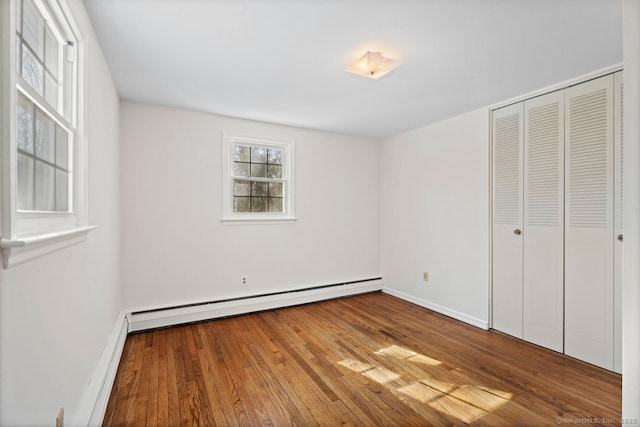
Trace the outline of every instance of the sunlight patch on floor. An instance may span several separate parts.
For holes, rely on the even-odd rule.
[[[491,389],[482,388],[470,385],[464,385],[449,393],[450,395],[464,401],[471,403],[476,406],[489,412],[493,411],[506,403],[511,399],[512,395],[511,393],[506,393],[496,390],[497,393],[490,391]],[[498,394],[508,395],[508,397],[503,397]]]
[[[470,385],[457,386],[452,384],[435,381],[431,379],[423,380],[398,389],[398,391],[441,412],[455,417],[465,422],[470,423],[509,402],[511,394],[506,393],[509,397],[505,398],[484,389]]]
[[[420,363],[432,366],[436,366],[441,364],[441,362],[424,355],[415,352],[396,345],[393,345],[386,348],[376,351],[375,354],[386,356],[393,357],[400,359],[405,359],[413,362]]]
[[[401,376],[385,368],[381,367],[378,367],[362,373],[364,375],[373,380],[381,384],[386,384],[398,380]]]
[[[443,393],[448,393],[458,387],[455,383],[453,383],[437,380],[433,378],[423,378],[417,381],[421,383],[432,388],[442,392]]]
[[[337,363],[353,371],[360,373],[367,371],[374,368],[375,366],[351,359],[345,359]]]
[[[443,395],[443,396],[433,401],[428,403],[429,406],[443,413],[454,417],[466,423],[471,423],[488,414],[488,412],[473,405],[449,395]]]
[[[346,359],[337,363],[341,364],[340,365],[359,373],[381,384],[385,384],[400,379],[399,375],[385,368],[362,363],[351,359]]]
[[[458,369],[443,372],[439,367],[433,372],[434,376],[442,377],[443,373],[451,378],[446,381],[432,377],[428,372],[431,367],[437,367],[443,363],[439,361],[400,346],[392,345],[374,352],[375,355],[415,362],[425,365],[423,369],[427,375],[419,379],[407,381],[402,379],[407,375],[402,375],[380,366],[351,359],[341,360],[338,364],[363,375],[384,386],[408,404],[402,396],[406,396],[413,400],[466,423],[471,423],[492,412],[509,402],[512,397],[511,393],[486,387],[463,383],[459,377],[462,372]]]

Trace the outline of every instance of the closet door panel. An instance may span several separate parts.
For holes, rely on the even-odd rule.
[[[558,91],[526,101],[524,107],[524,245],[523,284],[523,339],[559,352],[563,351],[564,322],[563,317],[564,303],[563,292],[564,268],[564,234],[563,230],[564,216],[564,91]]]
[[[624,152],[623,129],[623,89],[622,72],[618,72],[614,74],[614,157],[615,161],[614,168],[614,285],[614,371],[622,373],[622,300],[621,296],[622,282],[623,234],[623,164]]]
[[[565,353],[569,355],[607,369],[613,368],[613,220],[613,77],[610,75],[566,89],[565,106],[565,340]]]
[[[493,265],[492,273],[493,311],[493,328],[522,339],[522,258],[523,254],[522,235],[522,207],[523,172],[522,167],[523,157],[522,142],[523,117],[522,110],[524,104],[520,103],[493,111],[493,169],[494,173],[493,190]]]

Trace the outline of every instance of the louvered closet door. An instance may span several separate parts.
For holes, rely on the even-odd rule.
[[[623,129],[623,91],[622,72],[618,72],[614,74],[614,157],[615,161],[614,168],[614,371],[622,373],[622,310],[622,300],[621,296],[622,280],[623,238],[623,164],[624,152]]]
[[[522,228],[523,152],[522,147],[523,103],[516,104],[493,111],[493,169],[494,173],[493,190],[493,236],[492,303],[493,328],[522,339],[522,264],[523,249]]]
[[[566,89],[565,108],[566,131],[565,136],[565,314],[565,353],[571,356],[608,369],[613,369],[613,233],[613,76],[611,75]]]
[[[564,321],[563,317],[564,307],[563,289],[564,271],[564,152],[564,91],[559,91],[528,100],[524,103],[524,233],[523,310],[523,339],[559,352],[563,352]]]

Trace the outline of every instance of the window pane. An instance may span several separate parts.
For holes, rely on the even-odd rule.
[[[69,211],[68,201],[69,183],[69,174],[65,172],[60,170],[56,170],[56,203],[55,210],[64,212],[65,211]]]
[[[250,162],[250,147],[239,145],[234,145],[233,154],[233,161],[248,162]]]
[[[45,164],[40,162],[36,162],[35,187],[35,210],[40,211],[54,211],[54,168]]]
[[[267,212],[268,210],[268,198],[266,197],[252,197],[251,200],[251,211],[254,212]]]
[[[23,15],[23,37],[39,58],[43,59],[44,45],[44,19],[36,7],[32,0],[24,0]]]
[[[252,189],[251,196],[259,196],[264,197],[268,196],[268,183],[264,182],[253,182],[252,185]]]
[[[58,167],[69,170],[68,164],[69,162],[69,135],[63,128],[56,124],[56,160],[55,162]]]
[[[250,197],[234,197],[233,204],[234,213],[235,212],[250,212],[251,210]]]
[[[283,192],[284,184],[282,183],[269,183],[269,196],[272,197],[283,197]]]
[[[59,64],[59,53],[60,45],[58,41],[54,36],[50,29],[46,26],[45,60],[45,65],[47,69],[56,80],[59,72],[58,68]]]
[[[271,164],[276,164],[281,165],[282,163],[282,150],[278,149],[270,149],[268,153],[268,163]]]
[[[269,198],[269,212],[274,212],[279,213],[283,212],[283,198]]]
[[[267,166],[266,164],[257,164],[251,163],[251,177],[257,177],[266,178]]]
[[[58,110],[58,82],[47,72],[45,72],[45,99],[54,109]]]
[[[233,183],[233,195],[236,196],[250,196],[251,194],[251,181],[239,180],[234,180]]]
[[[27,46],[23,44],[22,51],[22,76],[29,85],[40,94],[43,95],[43,66],[33,55],[33,54]]]
[[[46,161],[52,163],[54,162],[55,132],[54,121],[44,113],[40,109],[36,108],[35,121],[35,135],[36,149],[35,153],[38,158]]]
[[[32,154],[34,145],[33,142],[34,138],[33,131],[33,105],[29,100],[19,93],[18,92],[17,97],[16,121],[17,127],[16,129],[17,145],[19,149]]]
[[[236,176],[246,177],[250,176],[249,169],[249,163],[244,163],[234,162],[233,167],[233,175]]]
[[[252,147],[251,150],[252,151],[251,156],[251,162],[254,163],[267,163],[267,149],[263,148],[256,147]]]
[[[224,143],[228,158],[225,160],[231,162],[229,174],[224,178],[225,186],[225,193],[231,191],[230,199],[224,201],[224,213],[249,213],[249,215],[238,215],[238,218],[274,219],[281,218],[293,208],[293,201],[288,200],[290,194],[286,186],[290,185],[287,166],[289,160],[287,156],[289,144],[265,140],[257,140],[253,143],[232,137],[226,137]]]
[[[33,159],[22,155],[18,153],[17,160],[17,188],[18,192],[17,197],[18,210],[33,210],[33,176],[34,178],[33,169]]]
[[[270,178],[282,178],[282,166],[278,165],[268,165],[268,170],[267,177]]]

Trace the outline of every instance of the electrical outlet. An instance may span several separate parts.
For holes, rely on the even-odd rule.
[[[423,281],[427,282],[429,279],[429,273],[427,272],[423,272]]]
[[[64,408],[61,408],[56,418],[56,427],[64,427]]]
[[[241,282],[243,286],[246,286],[247,284],[247,277],[248,276],[245,275],[241,276]]]

